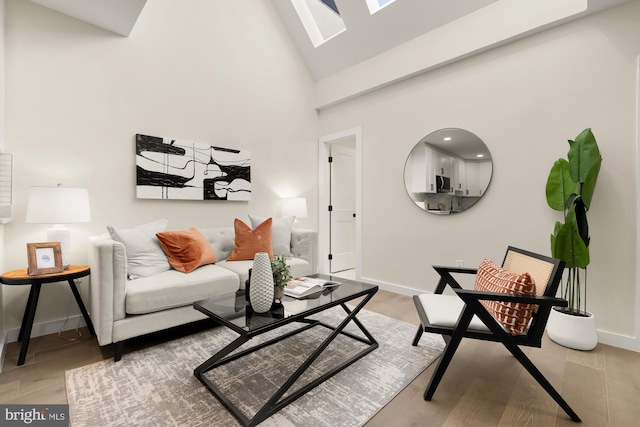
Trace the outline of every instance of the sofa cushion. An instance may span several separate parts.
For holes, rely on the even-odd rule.
[[[293,224],[295,220],[295,217],[291,216],[289,217],[281,218],[273,220],[272,225],[272,248],[274,256],[279,255],[292,256],[291,249],[291,236]],[[256,229],[261,224],[269,218],[248,214],[252,229]]]
[[[253,260],[249,260],[233,261],[225,260],[223,261],[219,261],[216,265],[220,267],[225,268],[237,274],[240,278],[240,289],[245,289],[245,283],[248,278],[248,270],[253,267]],[[290,272],[293,277],[297,277],[312,274],[311,269],[311,264],[307,261],[301,258],[288,258],[287,263],[290,267]]]
[[[156,237],[156,233],[165,231],[167,224],[167,219],[161,219],[156,221],[138,226],[130,229],[123,229],[110,226],[107,227],[109,233],[113,239],[123,244],[125,248],[127,260],[127,273],[130,279],[152,276],[159,273],[169,270],[171,267]]]
[[[193,271],[186,275],[173,269],[148,277],[127,281],[125,304],[127,314],[143,314],[191,304],[197,301],[232,293],[239,289],[239,279],[237,275],[229,270],[213,265],[205,265]]]
[[[481,291],[505,293],[519,295],[535,295],[535,284],[529,273],[517,274],[498,266],[490,260],[485,259],[478,268],[474,288]],[[518,335],[525,331],[532,316],[534,305],[499,301],[480,301],[486,308],[496,319],[504,327],[510,331],[512,335]]]
[[[228,259],[229,261],[246,260],[253,260],[256,253],[261,252],[265,252],[269,254],[269,258],[273,256],[272,243],[272,219],[270,218],[265,221],[253,230],[246,224],[236,218],[234,222],[235,238],[235,247]]]
[[[253,267],[253,260],[245,260],[233,261],[225,260],[223,261],[219,261],[216,265],[220,267],[224,268],[232,272],[238,276],[240,281],[239,285],[241,290],[245,288],[245,283],[248,278],[248,273],[249,269]]]
[[[214,250],[216,256],[217,262],[228,258],[234,249],[235,245],[234,241],[235,239],[235,234],[233,226],[227,227],[213,227],[197,228],[207,240]]]
[[[169,262],[173,268],[183,273],[188,273],[203,265],[216,263],[216,255],[213,249],[202,233],[194,228],[187,229],[189,230],[169,231],[162,232],[156,234],[160,244],[166,255]]]

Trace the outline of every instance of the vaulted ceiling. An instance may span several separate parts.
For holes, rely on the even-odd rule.
[[[461,39],[480,39],[498,27],[509,28],[501,33],[509,35],[489,46],[478,46],[477,51],[503,44],[579,17],[628,1],[624,0],[571,0],[567,1],[549,0],[455,0],[396,0],[374,13],[370,13],[367,3],[374,0],[333,0],[347,29],[318,47],[314,47],[299,18],[293,2],[318,2],[326,0],[271,0],[316,81],[321,80],[417,38],[438,32],[448,34],[443,38],[439,38],[437,43],[459,45]]]
[[[108,30],[124,36],[129,36],[147,0],[30,0],[33,2],[86,22]]]
[[[518,16],[521,28],[510,28],[510,37],[503,37],[502,44],[561,23],[623,3],[630,0],[573,0],[569,1],[547,0],[396,0],[374,14],[370,13],[365,0],[333,0],[347,30],[315,48],[299,19],[291,0],[271,0],[314,79],[319,81],[426,34],[445,28],[449,33],[471,39],[479,35],[469,31],[469,23],[474,22],[473,28],[482,28],[489,32],[493,26],[509,24],[514,16]],[[148,0],[30,0],[33,2],[124,36],[128,37]],[[523,14],[535,20],[535,25],[522,25]],[[481,51],[499,44],[495,43],[490,46],[479,46],[476,51]],[[481,21],[484,25],[478,26],[477,21]]]

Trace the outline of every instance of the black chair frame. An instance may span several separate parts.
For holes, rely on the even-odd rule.
[[[465,306],[459,317],[455,327],[445,327],[431,324],[417,295],[413,297],[421,322],[412,344],[416,347],[424,331],[443,335],[446,346],[424,394],[424,400],[431,400],[462,339],[467,338],[499,342],[506,348],[570,417],[574,422],[582,422],[579,417],[520,348],[518,346],[541,347],[545,327],[553,306],[567,307],[568,301],[555,297],[559,285],[561,281],[565,262],[509,246],[507,250],[505,261],[511,250],[522,255],[553,263],[553,268],[543,296],[528,296],[499,293],[494,293],[463,289],[452,275],[457,273],[466,274],[476,274],[478,269],[455,267],[433,266],[441,277],[434,292],[436,294],[442,294],[447,286],[451,287],[456,294],[464,301]],[[537,304],[538,308],[533,316],[526,333],[514,336],[502,327],[480,302],[489,300],[520,303]],[[490,331],[476,330],[469,330],[468,327],[475,314],[487,327]]]

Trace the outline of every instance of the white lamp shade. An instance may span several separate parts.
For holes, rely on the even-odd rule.
[[[87,222],[91,222],[91,216],[88,192],[87,188],[70,188],[59,186],[57,187],[31,187],[29,197],[26,218],[26,223],[59,224],[65,224]]]
[[[287,198],[282,200],[282,216],[285,217],[293,216],[297,218],[307,218],[307,206],[305,198]]]

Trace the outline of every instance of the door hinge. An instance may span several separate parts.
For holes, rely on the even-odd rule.
[[[332,260],[332,254],[328,254],[328,260]]]
[[[328,162],[331,163],[332,163],[333,159],[333,157],[331,156],[328,157]]]
[[[329,205],[328,207],[328,211],[331,212],[332,212],[333,208],[332,205]]]

